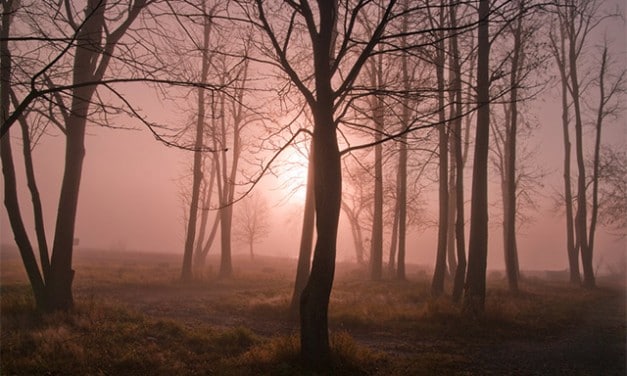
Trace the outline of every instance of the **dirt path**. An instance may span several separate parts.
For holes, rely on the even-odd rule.
[[[607,299],[600,300],[598,304],[587,306],[578,325],[564,331],[560,336],[534,341],[509,340],[504,342],[477,348],[474,355],[474,364],[486,374],[503,375],[621,375],[626,375],[625,350],[626,332],[625,297],[622,292],[608,290]]]

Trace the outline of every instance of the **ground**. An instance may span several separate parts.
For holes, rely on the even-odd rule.
[[[520,294],[509,293],[500,273],[491,273],[485,318],[466,319],[448,296],[434,299],[429,296],[429,271],[413,265],[409,268],[407,281],[368,282],[364,268],[350,264],[339,264],[330,307],[331,333],[345,333],[359,346],[366,348],[377,360],[354,371],[364,374],[389,374],[532,375],[625,375],[625,345],[626,341],[624,280],[599,279],[599,289],[589,290],[571,286],[565,281],[550,281],[530,276],[522,281]],[[298,323],[289,319],[288,309],[296,262],[292,260],[258,256],[254,261],[243,255],[234,258],[234,276],[230,279],[217,279],[217,258],[208,259],[207,266],[197,271],[197,281],[186,284],[178,282],[180,256],[110,251],[78,250],[75,260],[75,300],[81,304],[118,307],[149,319],[175,323],[191,333],[210,329],[225,331],[240,328],[250,332],[258,339],[232,350],[238,354],[254,351],[256,344],[275,338],[297,338]],[[18,256],[13,250],[3,249],[0,279],[3,292],[25,285],[24,273]],[[8,324],[3,300],[2,348],[8,342],[11,348],[25,350],[13,342],[11,330],[29,330]],[[2,368],[21,375],[17,365],[6,359],[17,352],[2,351]],[[273,371],[261,368],[271,374],[289,374]]]

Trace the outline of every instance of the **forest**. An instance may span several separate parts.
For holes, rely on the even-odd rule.
[[[627,76],[624,2],[594,0],[474,0],[470,1],[348,0],[1,0],[0,71],[0,149],[4,207],[0,232],[0,373],[12,375],[52,374],[385,375],[624,375],[626,371],[625,251],[627,200],[626,108]],[[126,186],[128,201],[100,205],[122,209],[132,201],[149,200],[158,218],[179,214],[182,232],[172,252],[128,249],[120,242],[106,249],[84,246],[83,228],[98,233],[99,210],[79,210],[107,197],[116,185]],[[115,159],[123,144],[138,132],[149,135],[164,155],[174,150],[185,157],[177,178],[179,213],[162,210],[168,197],[132,185],[150,176],[140,163],[126,179],[117,164],[132,166],[134,157]],[[547,248],[532,250],[524,240],[528,225],[537,220],[550,229],[550,239],[536,240]],[[106,129],[121,145],[91,154]],[[155,219],[145,214],[126,231],[132,234]],[[559,255],[559,267],[538,267],[540,259]],[[99,176],[97,198],[81,192]],[[283,227],[296,234],[294,242],[275,234]],[[554,218],[536,218],[542,205],[549,206]],[[133,153],[138,158],[146,147],[138,142]],[[107,167],[95,169],[90,157]]]

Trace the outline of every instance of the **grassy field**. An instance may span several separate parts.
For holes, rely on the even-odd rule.
[[[78,305],[73,312],[42,316],[36,312],[19,257],[15,250],[5,249],[0,254],[1,327],[0,348],[0,375],[273,375],[309,374],[298,362],[298,324],[288,319],[288,307],[295,268],[295,260],[258,257],[253,261],[244,256],[234,258],[235,277],[227,280],[217,279],[217,259],[211,257],[196,282],[186,284],[178,283],[180,256],[91,250],[78,250],[75,259],[75,298]],[[599,280],[599,288],[592,291],[573,287],[564,282],[528,277],[521,283],[522,292],[514,295],[507,291],[505,282],[497,272],[490,275],[485,318],[477,320],[466,320],[448,296],[435,300],[429,297],[430,272],[415,266],[409,268],[408,281],[367,281],[365,270],[353,264],[339,264],[330,306],[330,321],[334,355],[332,375],[625,375],[625,297],[624,280]]]

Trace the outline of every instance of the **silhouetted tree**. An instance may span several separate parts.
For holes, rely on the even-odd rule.
[[[489,27],[490,4],[488,0],[480,0],[478,11],[478,27],[477,94],[477,124],[475,140],[475,148],[472,183],[470,229],[468,268],[466,279],[466,288],[464,298],[464,311],[471,316],[482,314],[484,310],[486,287],[486,269],[488,245],[488,206],[487,181],[490,116],[490,95],[489,58],[490,50]]]
[[[250,21],[264,32],[271,46],[272,57],[306,99],[314,119],[313,146],[314,183],[317,237],[310,276],[301,298],[301,354],[309,365],[320,368],[327,364],[330,354],[327,316],[330,293],[334,274],[338,223],[341,203],[341,163],[336,131],[337,123],[336,112],[380,38],[389,19],[395,2],[391,1],[382,11],[373,33],[369,36],[351,64],[350,64],[334,90],[332,83],[336,78],[340,64],[346,61],[348,49],[355,46],[349,39],[354,37],[352,28],[367,2],[346,13],[338,12],[338,4],[333,1],[318,1],[314,9],[307,0],[297,3],[272,4],[258,0],[255,9],[244,8],[244,13],[250,17]],[[310,38],[307,42],[311,49],[309,53],[313,60],[313,70],[304,76],[295,70],[294,58],[289,52],[291,42],[302,34],[293,32],[296,28]],[[282,27],[272,25],[283,11],[290,15]],[[338,42],[338,24],[351,26],[343,32],[344,39]],[[344,13],[348,18],[345,24],[337,21]],[[246,3],[240,3],[242,7],[246,7]]]
[[[584,152],[584,143],[585,91],[586,87],[585,76],[584,55],[591,34],[610,14],[602,14],[601,9],[602,1],[576,1],[570,0],[557,3],[555,14],[557,31],[551,31],[550,47],[558,67],[562,84],[563,123],[565,150],[565,196],[567,223],[567,243],[571,273],[571,281],[577,282],[579,272],[577,257],[580,251],[583,270],[583,286],[591,288],[596,286],[593,263],[594,234],[596,227],[596,220],[598,199],[594,181],[598,172],[598,160],[600,153],[600,136],[603,120],[606,114],[605,105],[620,91],[605,93],[606,53],[602,53],[601,66],[598,76],[599,102],[594,122],[595,126],[595,141],[592,173],[587,173]],[[572,218],[572,200],[570,190],[570,161],[569,116],[572,110],[574,117],[575,143],[575,154],[577,170],[576,196],[576,212]],[[592,180],[592,198],[588,197],[588,175]],[[592,212],[590,219],[587,212],[590,204]]]
[[[186,231],[183,262],[181,277],[182,281],[189,281],[193,278],[192,266],[194,247],[196,240],[197,216],[199,205],[201,182],[202,184],[203,154],[202,149],[204,145],[204,137],[206,122],[205,116],[206,112],[205,93],[205,89],[200,86],[197,90],[197,112],[195,132],[195,147],[193,163],[191,199],[189,205],[189,213]],[[203,15],[202,20],[202,30],[201,69],[199,81],[203,83],[207,82],[209,72],[211,63],[210,58],[210,52],[209,48],[213,23],[212,17],[215,6],[208,10],[206,0],[200,4]]]
[[[445,90],[446,84],[444,75],[445,67],[445,44],[444,31],[446,15],[445,13],[446,7],[442,7],[438,9],[437,21],[435,15],[430,15],[430,20],[433,29],[438,31],[434,32],[434,51],[433,64],[435,65],[437,81],[438,144],[438,154],[439,158],[438,169],[438,196],[439,204],[438,227],[438,237],[435,268],[431,288],[432,295],[436,297],[440,295],[444,292],[444,283],[446,272],[446,262],[448,219],[449,210],[448,171],[449,167],[448,160],[449,135],[447,127],[446,116]]]
[[[3,2],[3,32],[7,32],[3,41],[2,103],[4,107],[2,118],[2,149],[3,171],[5,175],[5,202],[14,234],[33,288],[38,307],[44,310],[67,310],[73,306],[72,285],[74,274],[72,263],[75,224],[83,161],[85,132],[93,96],[98,86],[103,80],[118,43],[141,11],[151,1],[137,0],[124,5],[110,4],[105,0],[90,0],[85,4],[83,21],[76,21],[80,16],[72,11],[72,7],[66,0],[64,18],[75,34],[62,40],[68,44],[50,61],[43,63],[43,67],[31,77],[31,90],[22,100],[15,99],[14,111],[10,114],[8,90],[12,87],[10,62],[11,56],[8,49],[10,20],[14,13],[6,10],[17,10],[13,2]],[[38,269],[33,250],[23,225],[17,195],[15,176],[8,132],[11,125],[24,114],[30,104],[45,93],[54,94],[63,91],[70,93],[71,103],[62,110],[66,143],[64,173],[62,179],[52,251],[48,270],[47,255],[41,254],[43,274]],[[55,85],[48,73],[71,49],[73,53],[72,77],[70,85]],[[62,12],[61,4],[48,8],[49,4],[42,4],[44,12]],[[38,78],[44,78],[49,89],[38,89]],[[45,36],[41,39],[44,43],[49,39]]]

